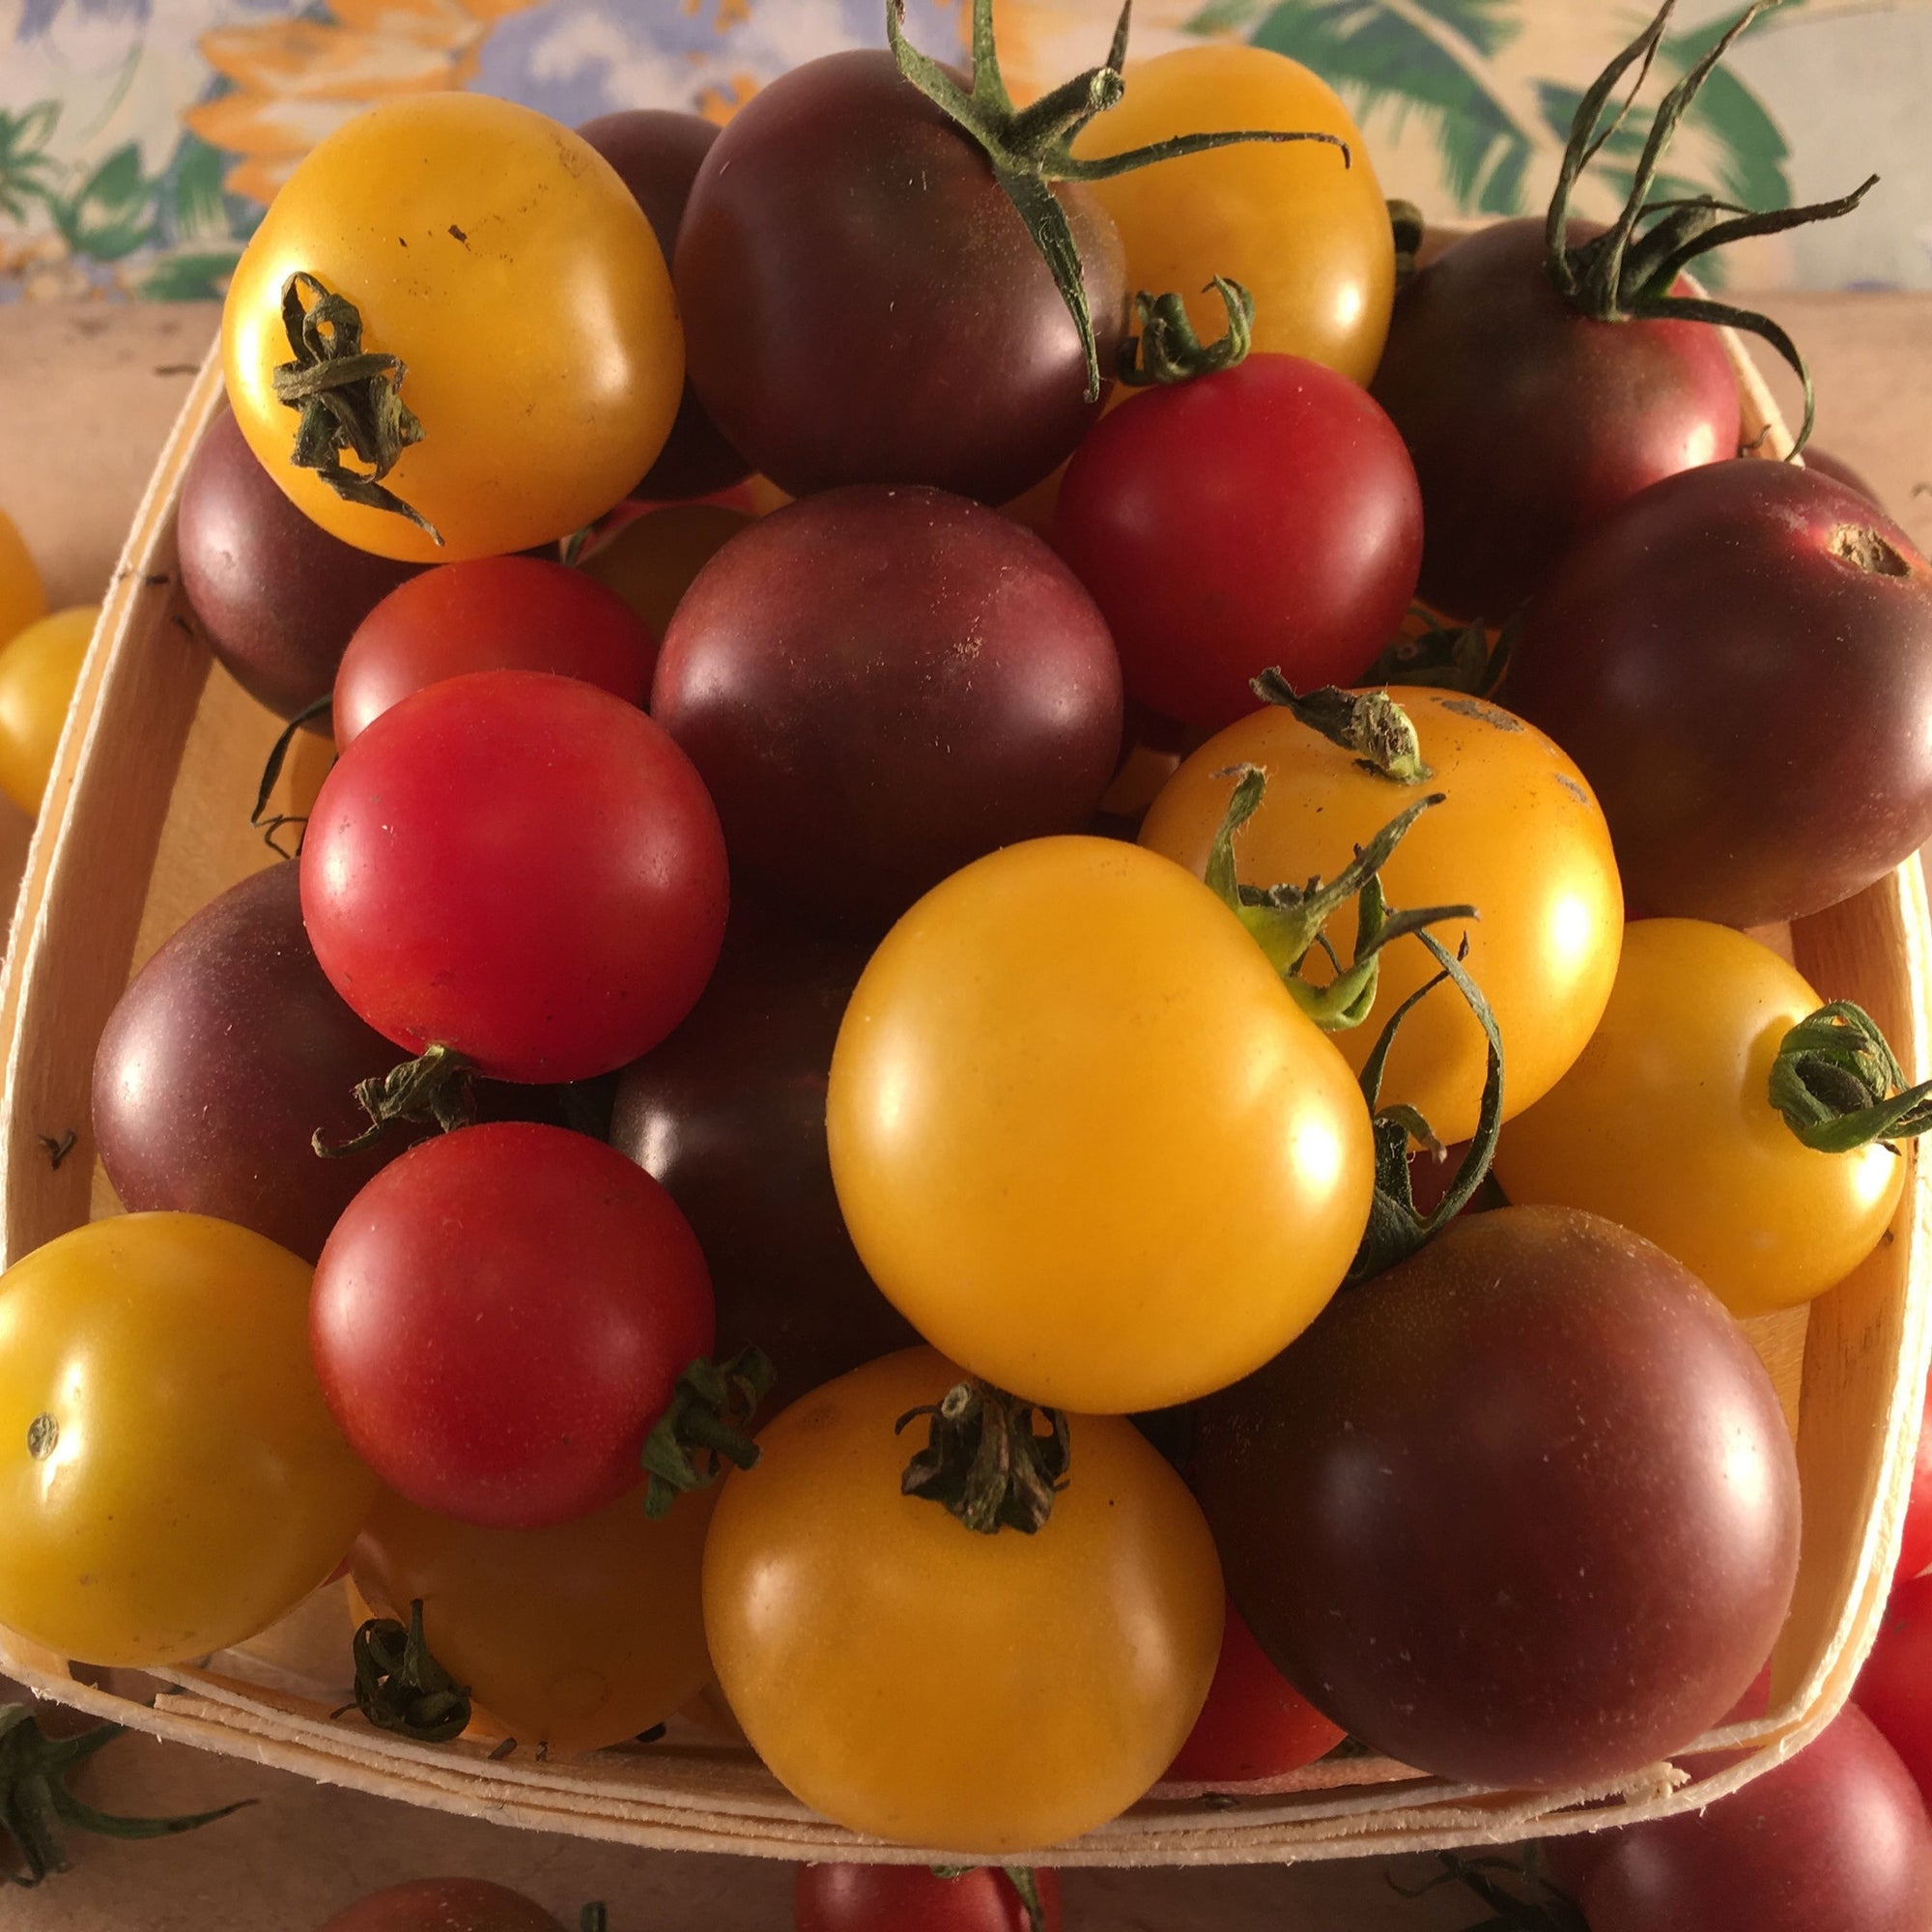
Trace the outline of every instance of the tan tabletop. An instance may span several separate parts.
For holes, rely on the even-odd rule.
[[[259,1805],[191,1837],[138,1846],[75,1839],[76,1869],[36,1892],[9,1894],[0,1920],[20,1932],[305,1932],[363,1891],[411,1877],[473,1873],[526,1889],[571,1924],[585,1898],[606,1898],[615,1932],[788,1932],[790,1866],[703,1856],[640,1853],[414,1810],[242,1763],[129,1737],[105,1755],[87,1789],[95,1804],[136,1810],[192,1811],[249,1796]],[[99,599],[163,435],[215,327],[212,305],[0,307],[0,500],[41,563],[54,607]],[[1820,397],[1819,441],[1864,472],[1921,548],[1932,544],[1932,297],[1781,296],[1766,302],[1811,355]],[[1398,1899],[1378,1862],[1282,1868],[1067,1874],[1068,1932],[1449,1932],[1481,1917],[1473,1901]],[[0,874],[16,867],[22,828],[0,817]]]

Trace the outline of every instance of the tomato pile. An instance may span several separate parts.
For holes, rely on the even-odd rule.
[[[970,82],[905,42],[800,68],[715,131],[677,115],[613,115],[578,133],[481,96],[406,98],[352,121],[297,169],[241,261],[223,322],[228,402],[184,486],[183,575],[212,647],[261,700],[336,744],[297,860],[232,887],[158,951],[129,985],[96,1059],[96,1144],[128,1214],[50,1242],[0,1281],[0,1622],[92,1663],[167,1665],[252,1635],[350,1559],[361,1709],[389,1729],[557,1753],[627,1744],[680,1711],[745,1737],[790,1792],[858,1832],[1002,1859],[1100,1827],[1154,1785],[1280,1777],[1352,1739],[1449,1781],[1610,1790],[1722,1721],[1764,1670],[1799,1569],[1799,1468],[1776,1389],[1737,1321],[1828,1292],[1883,1241],[1931,1110],[1865,1015],[1805,981],[1763,930],[1860,893],[1932,836],[1932,566],[1873,501],[1802,464],[1739,459],[1739,397],[1715,320],[1780,333],[1679,283],[1702,247],[1834,210],[1747,216],[1651,193],[1668,130],[1748,14],[1663,99],[1616,226],[1570,223],[1566,201],[1663,17],[1585,96],[1550,221],[1506,224],[1409,270],[1358,132],[1315,75],[1252,46],[1108,63],[1022,109],[1006,93],[981,3]]]

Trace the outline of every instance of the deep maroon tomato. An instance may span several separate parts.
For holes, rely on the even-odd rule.
[[[417,1147],[371,1180],[339,1219],[317,1264],[310,1313],[311,1343],[324,1394],[350,1443],[388,1488],[421,1508],[482,1527],[530,1529],[572,1520],[614,1500],[638,1482],[643,1440],[669,1405],[678,1374],[713,1349],[713,1309],[703,1257],[688,1225],[658,1182],[603,1144],[555,1126],[495,1122],[458,1130]]]
[[[1912,1480],[1907,1501],[1895,1575],[1900,1581],[1917,1577],[1932,1567],[1932,1389],[1928,1389],[1922,1410]]]
[[[826,1081],[840,1018],[867,955],[863,947],[820,938],[740,906],[736,908],[718,969],[694,1011],[671,1036],[619,1076],[611,1143],[659,1179],[689,1220],[706,1257],[717,1309],[719,1356],[725,1359],[749,1345],[763,1348],[779,1371],[769,1412],[855,1367],[913,1344],[917,1336],[867,1277],[846,1232],[832,1186],[825,1128]]]
[[[264,469],[226,409],[210,425],[184,474],[178,523],[178,546],[184,589],[216,657],[252,696],[286,720],[328,693],[345,647],[358,623],[389,591],[417,573],[416,569],[341,543],[299,512]]]
[[[1791,465],[1752,460],[1716,464],[1665,480],[1620,506],[1571,551],[1529,610],[1508,673],[1506,702],[1572,754],[1594,789],[1609,824],[1632,919],[1680,915],[1748,927],[1810,914],[1853,895],[1903,860],[1932,837],[1932,567],[1899,527],[1843,484]]]
[[[1881,1628],[1853,1690],[1855,1701],[1894,1747],[1923,1794],[1932,1794],[1932,1577],[1894,1583]]]
[[[1219,1660],[1208,1698],[1189,1737],[1166,1773],[1164,1781],[1217,1785],[1277,1777],[1317,1761],[1342,1742],[1346,1733],[1312,1706],[1275,1668],[1232,1603],[1228,1605]]]
[[[954,1877],[943,1877],[928,1866],[838,1863],[800,1864],[794,1889],[794,1932],[1060,1932],[1064,1919],[1058,1873],[1047,1867],[1031,1873],[1042,1913],[1036,1924],[1010,1875],[1001,1867],[978,1867]]]
[[[1704,1808],[1601,1833],[1599,1841],[1557,1839],[1548,1846],[1551,1877],[1578,1899],[1592,1932],[1919,1932],[1932,1922],[1932,1829],[1922,1801],[1897,1757],[1856,1706],[1846,1706],[1818,1738],[1785,1762]]]
[[[1066,470],[1055,513],[1053,543],[1095,598],[1116,639],[1128,694],[1159,714],[1216,729],[1257,708],[1249,680],[1277,665],[1297,689],[1355,683],[1391,640],[1413,596],[1423,543],[1422,504],[1411,464],[1394,426],[1359,385],[1297,355],[1255,355],[1233,369],[1144,395],[1114,411],[1079,447]]]
[[[341,757],[320,790],[300,858],[303,919],[320,963],[338,992],[382,1034],[416,1054],[435,1041],[466,1055],[486,1074],[524,1082],[575,1080],[614,1069],[657,1044],[696,1001],[722,945],[727,894],[723,838],[701,781],[672,741],[643,713],[591,686],[545,673],[500,669],[428,686],[382,716]]]
[[[1512,1208],[1459,1220],[1411,1259],[1338,1298],[1298,1342],[1254,1377],[1203,1406],[1194,1478],[1224,1560],[1231,1594],[1274,1662],[1326,1716],[1399,1761],[1455,1779],[1506,1785],[1584,1783],[1614,1778],[1681,1748],[1730,1709],[1771,1652],[1798,1569],[1797,1463],[1771,1378],[1717,1298],[1664,1252],[1595,1216],[1560,1208]]]
[[[694,180],[720,128],[697,114],[657,109],[633,109],[604,115],[582,125],[576,131],[612,166],[638,201],[650,224],[668,264],[673,259],[678,232]],[[751,468],[724,438],[687,380],[673,427],[662,451],[633,495],[660,502],[708,496],[745,479]]]
[[[202,909],[156,952],[125,991],[102,1034],[94,1064],[93,1121],[100,1160],[124,1206],[132,1211],[178,1210],[238,1222],[313,1263],[337,1217],[361,1186],[412,1142],[406,1128],[370,1150],[339,1159],[322,1160],[311,1150],[312,1133],[344,1143],[367,1124],[353,1096],[357,1082],[385,1073],[398,1060],[395,1046],[359,1020],[327,983],[302,929],[297,866],[280,864],[242,881]]]
[[[378,716],[426,685],[476,671],[511,668],[550,672],[593,684],[635,705],[643,703],[656,655],[656,641],[625,602],[605,585],[563,564],[520,555],[455,563],[427,570],[385,597],[359,625],[345,653],[334,683],[332,721],[336,745],[343,750]]]
[[[1601,322],[1573,310],[1547,272],[1544,219],[1536,217],[1499,223],[1461,241],[1414,276],[1397,296],[1387,345],[1371,389],[1407,443],[1420,485],[1426,533],[1420,582],[1422,599],[1444,613],[1501,621],[1513,613],[1581,533],[1614,506],[1665,475],[1735,456],[1742,415],[1736,381],[1719,334],[1702,324],[1669,320]],[[1568,230],[1573,246],[1592,231],[1574,222]]]
[[[415,1880],[368,1894],[328,1918],[318,1932],[564,1932],[556,1919],[523,1894],[484,1880],[469,1878]]]
[[[698,172],[684,217],[674,267],[692,381],[726,438],[763,473],[795,497],[852,483],[927,483],[997,504],[1048,475],[1098,417],[1101,401],[1086,401],[1085,358],[1076,328],[1046,265],[978,146],[899,74],[890,52],[862,49],[810,61],[763,88],[728,123]],[[1112,369],[1126,312],[1123,253],[1111,221],[1086,188],[1056,186],[1084,268],[1103,371]]]
[[[1115,770],[1122,716],[1119,665],[1104,620],[1069,570],[1031,532],[980,505],[929,489],[870,487],[835,492],[787,506],[730,540],[697,576],[668,626],[652,689],[651,712],[691,757],[715,798],[734,864],[749,880],[818,913],[877,923],[894,918],[941,879],[980,855],[1023,838],[1085,829]]]
[[[1863,474],[1842,459],[1822,448],[1813,440],[1804,446],[1803,461],[1805,468],[1816,470],[1845,485],[1882,509],[1885,507],[1880,495]]]

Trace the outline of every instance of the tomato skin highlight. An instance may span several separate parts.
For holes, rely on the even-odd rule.
[[[335,1226],[317,1267],[308,1326],[317,1370],[330,1408],[355,1449],[388,1487],[417,1506],[483,1528],[538,1529],[586,1516],[636,1486],[644,1438],[668,1406],[677,1375],[713,1347],[713,1309],[703,1259],[686,1222],[656,1181],[603,1144],[557,1127],[504,1122],[460,1129],[413,1149],[365,1186]]]
[[[1207,1701],[1187,1740],[1164,1775],[1162,1782],[1217,1785],[1274,1778],[1318,1761],[1344,1740],[1345,1732],[1321,1714],[1286,1680],[1265,1655],[1233,1602],[1228,1603],[1221,1651]]]
[[[799,1865],[794,1883],[793,1932],[1035,1932],[1024,1902],[1002,1868],[985,1866],[946,1877],[925,1866],[824,1862]],[[1051,1868],[1040,1868],[1032,1873],[1044,1918],[1038,1932],[1059,1932],[1064,1922],[1059,1874]]]
[[[39,815],[82,668],[99,615],[99,607],[71,607],[34,620],[0,646],[0,793],[30,817]]]
[[[1073,454],[1054,510],[1053,542],[1098,602],[1119,648],[1128,695],[1164,716],[1218,729],[1256,709],[1250,679],[1277,666],[1296,689],[1355,683],[1394,637],[1413,594],[1423,543],[1422,502],[1402,440],[1375,403],[1349,379],[1300,357],[1254,355],[1235,368],[1144,395],[1111,412]]]

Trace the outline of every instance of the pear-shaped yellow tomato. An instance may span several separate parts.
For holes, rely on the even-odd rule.
[[[99,613],[99,607],[73,607],[28,623],[0,648],[0,792],[28,815],[38,815]]]
[[[0,1623],[65,1657],[106,1665],[146,1666],[187,1661],[256,1634],[290,1610],[341,1562],[374,1498],[376,1484],[338,1434],[316,1380],[308,1347],[309,1266],[258,1234],[215,1219],[182,1213],[144,1213],[90,1223],[30,1253],[0,1280]]]
[[[495,1530],[458,1523],[384,1493],[355,1548],[353,1578],[371,1605],[407,1623],[412,1600],[423,1600],[425,1636],[434,1655],[511,1736],[557,1754],[594,1749],[627,1740],[662,1721],[703,1688],[712,1675],[703,1636],[700,1584],[702,1554],[715,1491],[682,1494],[663,1520],[648,1519],[638,1492],[575,1521],[533,1531]]]
[[[998,1858],[1063,1841],[1107,1821],[1147,1792],[1189,1732],[1213,1678],[1225,1613],[1219,1564],[1204,1517],[1181,1481],[1125,1419],[1078,1415],[1068,1418],[1070,1464],[1048,1520],[1036,1532],[970,1530],[933,1500],[901,1494],[900,1474],[926,1437],[923,1422],[895,1433],[906,1411],[941,1401],[959,1372],[933,1351],[916,1348],[864,1366],[793,1404],[759,1435],[760,1463],[725,1480],[705,1550],[703,1589],[707,1634],[728,1706],[768,1767],[802,1801],[850,1829],[934,1850]]]
[[[1339,1286],[1366,1227],[1374,1155],[1367,1109],[1344,1061],[1298,1007],[1238,920],[1200,882],[1158,855],[1108,839],[1068,836],[1025,842],[975,862],[924,895],[889,933],[860,979],[841,1024],[830,1074],[827,1127],[834,1180],[847,1227],[871,1276],[928,1341],[977,1375],[1037,1402],[1097,1414],[1167,1406],[1226,1385],[1258,1367],[1303,1331]]]
[[[1739,1316],[1758,1315],[1809,1300],[1843,1279],[1878,1245],[1892,1218],[1911,1159],[1879,1143],[1839,1154],[1807,1149],[1770,1102],[1771,1069],[1786,1032],[1825,1003],[1796,968],[1747,934],[1698,920],[1656,919],[1629,924],[1609,1006],[1583,1054],[1549,1094],[1505,1128],[1494,1170],[1511,1201],[1587,1208],[1647,1237],[1695,1273]]]
[[[668,270],[647,219],[613,169],[574,132],[526,108],[482,95],[414,95],[370,108],[321,141],[282,187],[239,261],[223,312],[223,356],[229,401],[249,446],[299,509],[338,538],[381,554],[414,561],[450,561],[526,549],[582,527],[628,494],[663,447],[682,394],[683,344]],[[291,464],[298,413],[275,393],[275,369],[295,360],[284,323],[284,289],[298,272],[353,304],[360,319],[360,350],[401,361],[400,399],[422,427],[383,484],[441,532],[443,547],[399,513],[345,501],[315,469]],[[343,453],[342,467],[366,475],[370,465]],[[304,283],[300,300],[313,310],[320,298]]]
[[[0,646],[45,613],[45,595],[40,575],[14,523],[0,511]]]
[[[1208,285],[1216,274],[1240,282],[1255,298],[1254,350],[1309,357],[1365,384],[1376,370],[1387,332],[1396,284],[1393,240],[1385,200],[1360,133],[1334,91],[1316,74],[1284,55],[1247,44],[1216,42],[1128,64],[1124,99],[1093,122],[1075,146],[1082,157],[1098,157],[1189,132],[1240,129],[1318,131],[1348,143],[1350,162],[1329,143],[1244,144],[1147,167],[1093,185],[1125,245],[1130,289],[1182,294],[1204,341],[1225,328],[1225,311]]]
[[[1624,925],[1620,884],[1605,817],[1577,767],[1548,737],[1494,704],[1448,692],[1398,687],[1390,693],[1409,715],[1434,777],[1412,788],[1374,775],[1283,708],[1261,709],[1193,752],[1155,801],[1143,825],[1141,842],[1202,874],[1235,782],[1228,768],[1249,762],[1267,771],[1265,798],[1235,844],[1238,879],[1263,887],[1336,876],[1378,829],[1428,791],[1446,795],[1411,828],[1379,875],[1392,907],[1473,904],[1478,920],[1436,926],[1435,937],[1453,950],[1466,934],[1468,971],[1492,1006],[1505,1045],[1504,1118],[1523,1110],[1550,1089],[1584,1048],[1609,997]],[[1447,983],[1430,993],[1404,1022],[1388,1063],[1380,1099],[1417,1107],[1443,1142],[1466,1141],[1477,1128],[1487,1046],[1476,1018]],[[1384,953],[1377,1007],[1364,1026],[1331,1036],[1350,1065],[1360,1068],[1390,1012],[1438,971],[1418,940],[1398,938]],[[1329,938],[1346,961],[1354,947],[1353,913],[1331,920]]]

